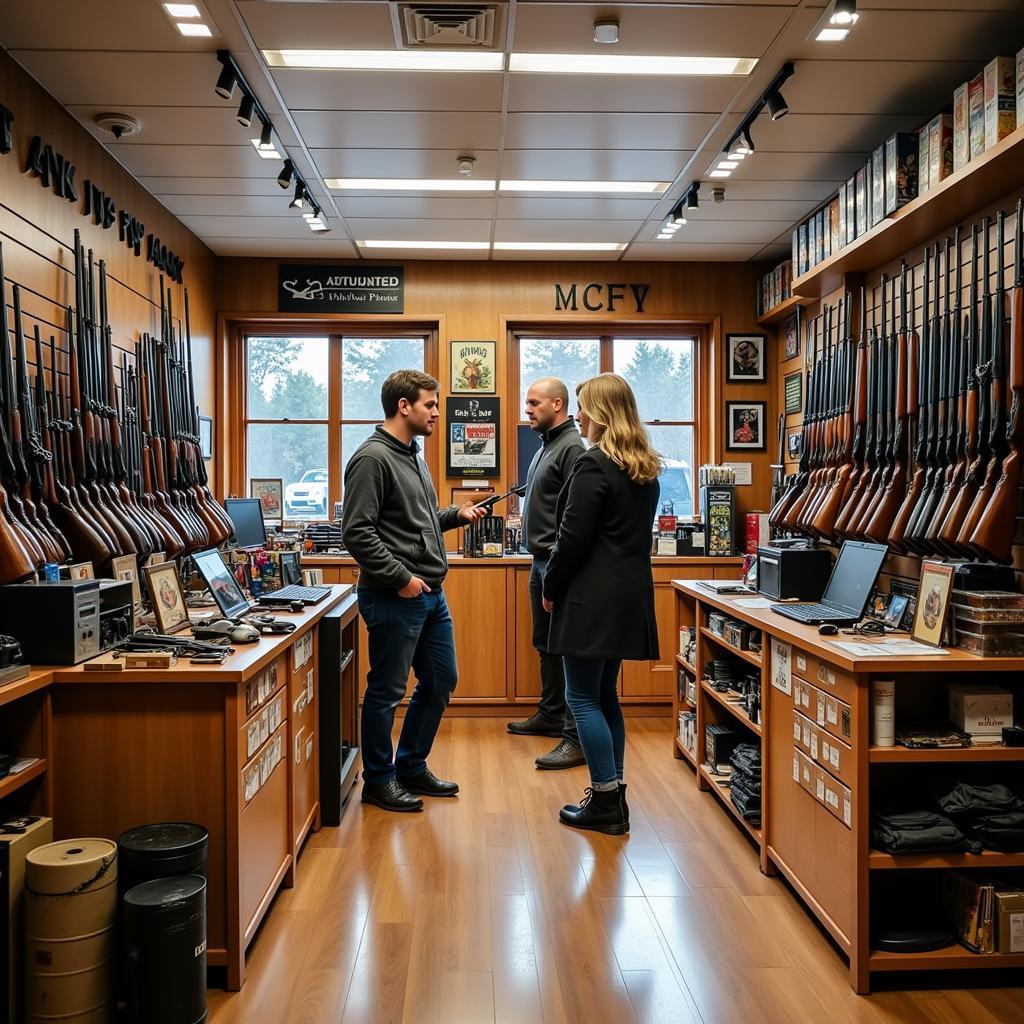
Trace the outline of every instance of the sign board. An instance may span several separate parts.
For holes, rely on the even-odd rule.
[[[317,313],[342,313],[379,314],[404,312],[404,266],[382,266],[281,263],[279,269],[278,310],[282,312]]]

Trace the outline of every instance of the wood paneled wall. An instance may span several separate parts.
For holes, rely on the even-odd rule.
[[[21,286],[26,332],[30,337],[37,322],[46,341],[55,334],[58,346],[64,346],[64,306],[75,303],[73,246],[74,230],[80,229],[84,246],[106,262],[110,322],[115,345],[128,354],[142,332],[157,333],[160,321],[159,270],[145,259],[145,237],[141,257],[119,240],[117,224],[106,230],[84,215],[87,179],[112,196],[118,208],[128,210],[185,262],[183,278],[189,293],[196,399],[204,415],[214,415],[212,357],[215,322],[215,258],[205,245],[139,185],[74,119],[5,53],[0,49],[0,103],[13,111],[13,149],[0,157],[0,228],[7,278]],[[77,203],[61,198],[25,170],[32,139],[36,135],[76,166],[74,180],[79,196]],[[183,318],[183,285],[174,284],[172,302],[177,320]],[[10,286],[3,297],[11,305]]]
[[[509,327],[556,325],[587,331],[629,323],[677,329],[706,327],[709,351],[701,364],[706,404],[699,426],[707,459],[752,462],[753,485],[737,489],[740,510],[767,509],[770,485],[771,446],[763,453],[725,451],[722,428],[725,400],[758,400],[767,402],[769,425],[775,421],[777,402],[773,378],[776,361],[773,352],[768,355],[769,382],[757,385],[726,385],[722,349],[726,333],[758,332],[754,319],[756,281],[767,267],[760,264],[698,263],[522,262],[438,261],[405,263],[405,313],[403,318],[374,317],[374,324],[409,321],[437,323],[440,343],[439,371],[443,389],[448,378],[449,340],[498,339],[498,395],[502,398],[503,476],[493,483],[502,491],[516,471],[511,459],[515,423],[521,418],[517,395],[510,394],[507,336]],[[277,260],[236,258],[219,260],[217,306],[221,310],[224,377],[228,376],[231,322],[264,318],[278,324],[288,316],[277,317]],[[583,285],[589,282],[626,284],[628,300],[617,305],[614,313],[577,311],[556,311],[555,286]],[[627,288],[630,283],[650,284],[642,314],[637,314]],[[337,330],[351,330],[352,322],[366,322],[366,317],[291,317],[337,325]],[[222,479],[222,487],[239,491],[244,484],[240,463],[234,479]]]

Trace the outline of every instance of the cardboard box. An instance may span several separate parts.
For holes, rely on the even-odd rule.
[[[914,132],[897,132],[888,139],[885,146],[885,216],[890,215],[917,197],[917,178],[918,138]]]
[[[930,161],[929,157],[930,139],[930,125],[926,125],[918,130],[918,195],[924,194],[930,188]]]
[[[871,165],[871,190],[870,223],[872,228],[884,219],[885,203],[885,151],[886,147],[884,144],[873,151]]]
[[[953,120],[951,114],[943,113],[933,118],[929,125],[929,178],[933,185],[953,174]]]
[[[948,688],[950,722],[956,728],[973,735],[1000,736],[1003,727],[1013,725],[1013,696],[1011,692],[1001,687],[986,683],[949,683]]]
[[[970,159],[969,114],[969,100],[968,96],[969,84],[965,82],[955,89],[953,103],[953,161],[954,171],[958,170],[967,165]]]
[[[996,952],[1006,954],[1024,952],[1024,891],[1018,889],[1013,891],[996,891],[995,896],[996,909],[995,932],[995,940]]]
[[[857,170],[855,177],[856,185],[855,205],[856,209],[856,228],[858,237],[869,229],[869,206],[868,197],[870,189],[870,172],[871,166],[870,161]]]
[[[984,116],[984,73],[981,72],[969,81],[968,88],[968,122],[970,159],[972,160],[983,154],[985,147]]]
[[[1013,132],[1016,126],[1016,106],[1015,57],[996,57],[984,68],[984,105],[985,149],[992,148],[1002,139]]]

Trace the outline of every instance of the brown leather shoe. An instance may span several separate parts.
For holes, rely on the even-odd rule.
[[[554,723],[539,714],[535,713],[525,720],[509,722],[507,728],[509,732],[518,735],[533,735],[557,738],[562,736],[563,728],[561,723]]]
[[[581,746],[568,738],[563,738],[559,744],[550,752],[537,758],[535,762],[537,768],[548,770],[560,770],[585,765],[586,761]]]

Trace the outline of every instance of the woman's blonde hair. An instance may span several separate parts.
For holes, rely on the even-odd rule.
[[[615,373],[603,373],[580,384],[576,390],[579,404],[593,424],[590,434],[590,441],[598,447],[637,484],[646,484],[659,477],[662,467],[661,457],[651,448],[648,434],[640,419],[634,394],[626,380]]]

